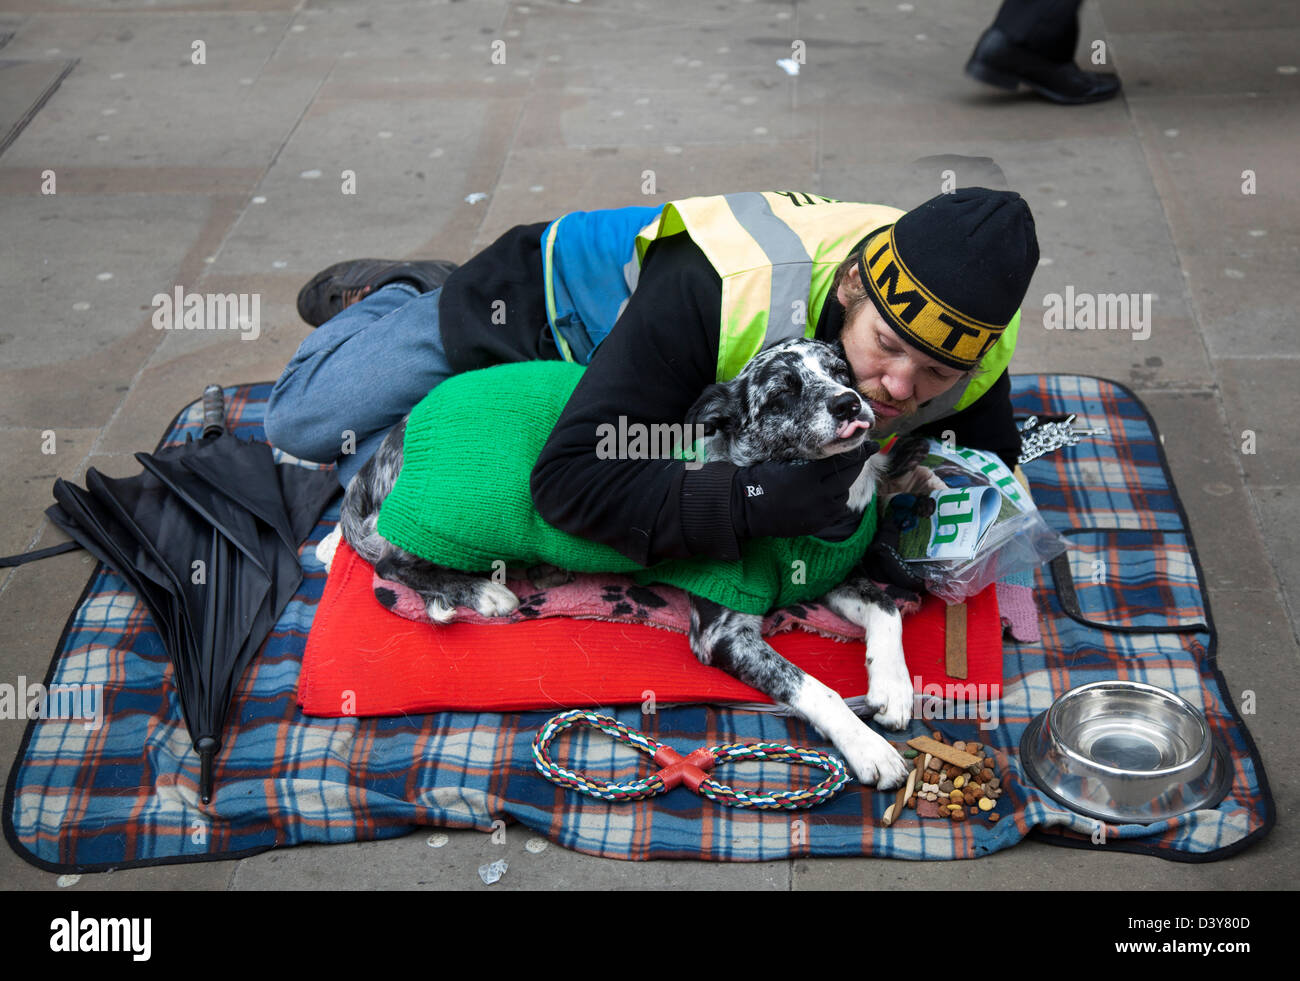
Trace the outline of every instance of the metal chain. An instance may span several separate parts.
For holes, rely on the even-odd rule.
[[[1022,446],[1018,462],[1022,465],[1047,453],[1063,447],[1076,445],[1083,436],[1104,435],[1109,432],[1105,427],[1075,428],[1072,424],[1075,418],[1075,414],[1071,414],[1064,420],[1059,422],[1039,423],[1037,416],[1030,416],[1020,429]]]

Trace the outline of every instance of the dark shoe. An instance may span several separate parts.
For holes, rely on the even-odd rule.
[[[1084,71],[1071,62],[1053,62],[1030,50],[1015,44],[998,28],[990,28],[983,33],[965,69],[966,74],[980,81],[1008,90],[1016,90],[1022,83],[1046,98],[1061,104],[1084,104],[1108,99],[1120,92],[1120,81],[1116,75]]]
[[[381,286],[400,281],[408,282],[424,293],[440,287],[457,267],[455,263],[440,260],[408,261],[373,259],[356,259],[334,264],[320,272],[303,287],[297,298],[298,311],[303,320],[315,328]]]

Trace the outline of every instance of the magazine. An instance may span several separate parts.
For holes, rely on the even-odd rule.
[[[947,487],[924,495],[906,494],[892,495],[887,504],[899,532],[898,552],[906,560],[914,562],[937,562],[972,559],[992,540],[1002,537],[994,530],[1033,509],[1032,501],[1014,475],[996,455],[982,451],[950,446],[931,439],[929,451],[920,463]]]

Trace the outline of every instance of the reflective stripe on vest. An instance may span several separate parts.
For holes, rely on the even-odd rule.
[[[544,299],[548,322],[552,329],[552,333],[563,360],[572,362],[576,361],[570,347],[561,334],[555,330],[556,312],[553,277],[554,261],[554,244],[558,227],[564,216],[560,217],[545,230],[543,246],[544,250]]]
[[[730,195],[693,198],[669,203],[655,222],[648,224],[637,237],[637,259],[641,259],[653,240],[685,231],[710,261],[722,282],[721,320],[716,381],[732,380],[755,354],[791,338],[813,337],[837,267],[869,232],[892,223],[904,212],[880,205],[845,202],[801,192],[744,192]]]
[[[638,231],[622,271],[630,292],[636,290],[641,262],[652,241],[685,231],[708,259],[722,282],[721,315],[716,381],[732,380],[754,355],[789,338],[814,336],[835,272],[852,248],[872,231],[896,221],[904,212],[886,206],[845,202],[800,192],[744,192],[730,195],[693,198],[667,203],[656,218]],[[1019,321],[1019,312],[981,362],[983,370],[970,378],[959,392],[944,393],[954,412],[970,405],[996,381],[1009,362],[1014,351]],[[556,310],[551,271],[559,219],[548,228],[543,240],[547,315],[554,325]],[[562,359],[578,360],[559,332],[555,332]]]

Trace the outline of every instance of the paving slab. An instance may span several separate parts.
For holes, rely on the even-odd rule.
[[[256,856],[240,862],[231,886],[239,890],[337,888],[353,890],[530,891],[611,890],[637,889],[685,891],[718,889],[763,892],[790,889],[790,863],[712,863],[667,861],[635,863],[598,858],[565,850],[517,823],[503,823],[491,832],[435,828],[420,829],[405,837],[378,842],[323,846],[310,845]],[[483,881],[479,869],[504,860],[506,869],[492,884]]]
[[[75,480],[80,477],[82,464],[100,433],[100,429],[4,428],[0,430],[0,458],[6,461],[6,479],[0,486],[0,507],[10,518],[0,530],[0,554],[8,555],[27,550],[43,521],[44,509],[54,501],[48,495],[55,479]]]
[[[1186,513],[1208,588],[1217,589],[1275,589],[1277,579],[1258,526],[1248,518],[1252,511],[1251,495],[1241,475],[1238,444],[1228,436],[1216,398],[1211,391],[1176,393],[1150,392],[1142,398],[1155,419],[1179,497]]]
[[[1252,488],[1271,486],[1295,488],[1300,482],[1300,446],[1296,441],[1293,421],[1296,390],[1300,382],[1300,359],[1292,357],[1252,358],[1224,357],[1216,361],[1228,428],[1228,438],[1236,442],[1245,481]]]

